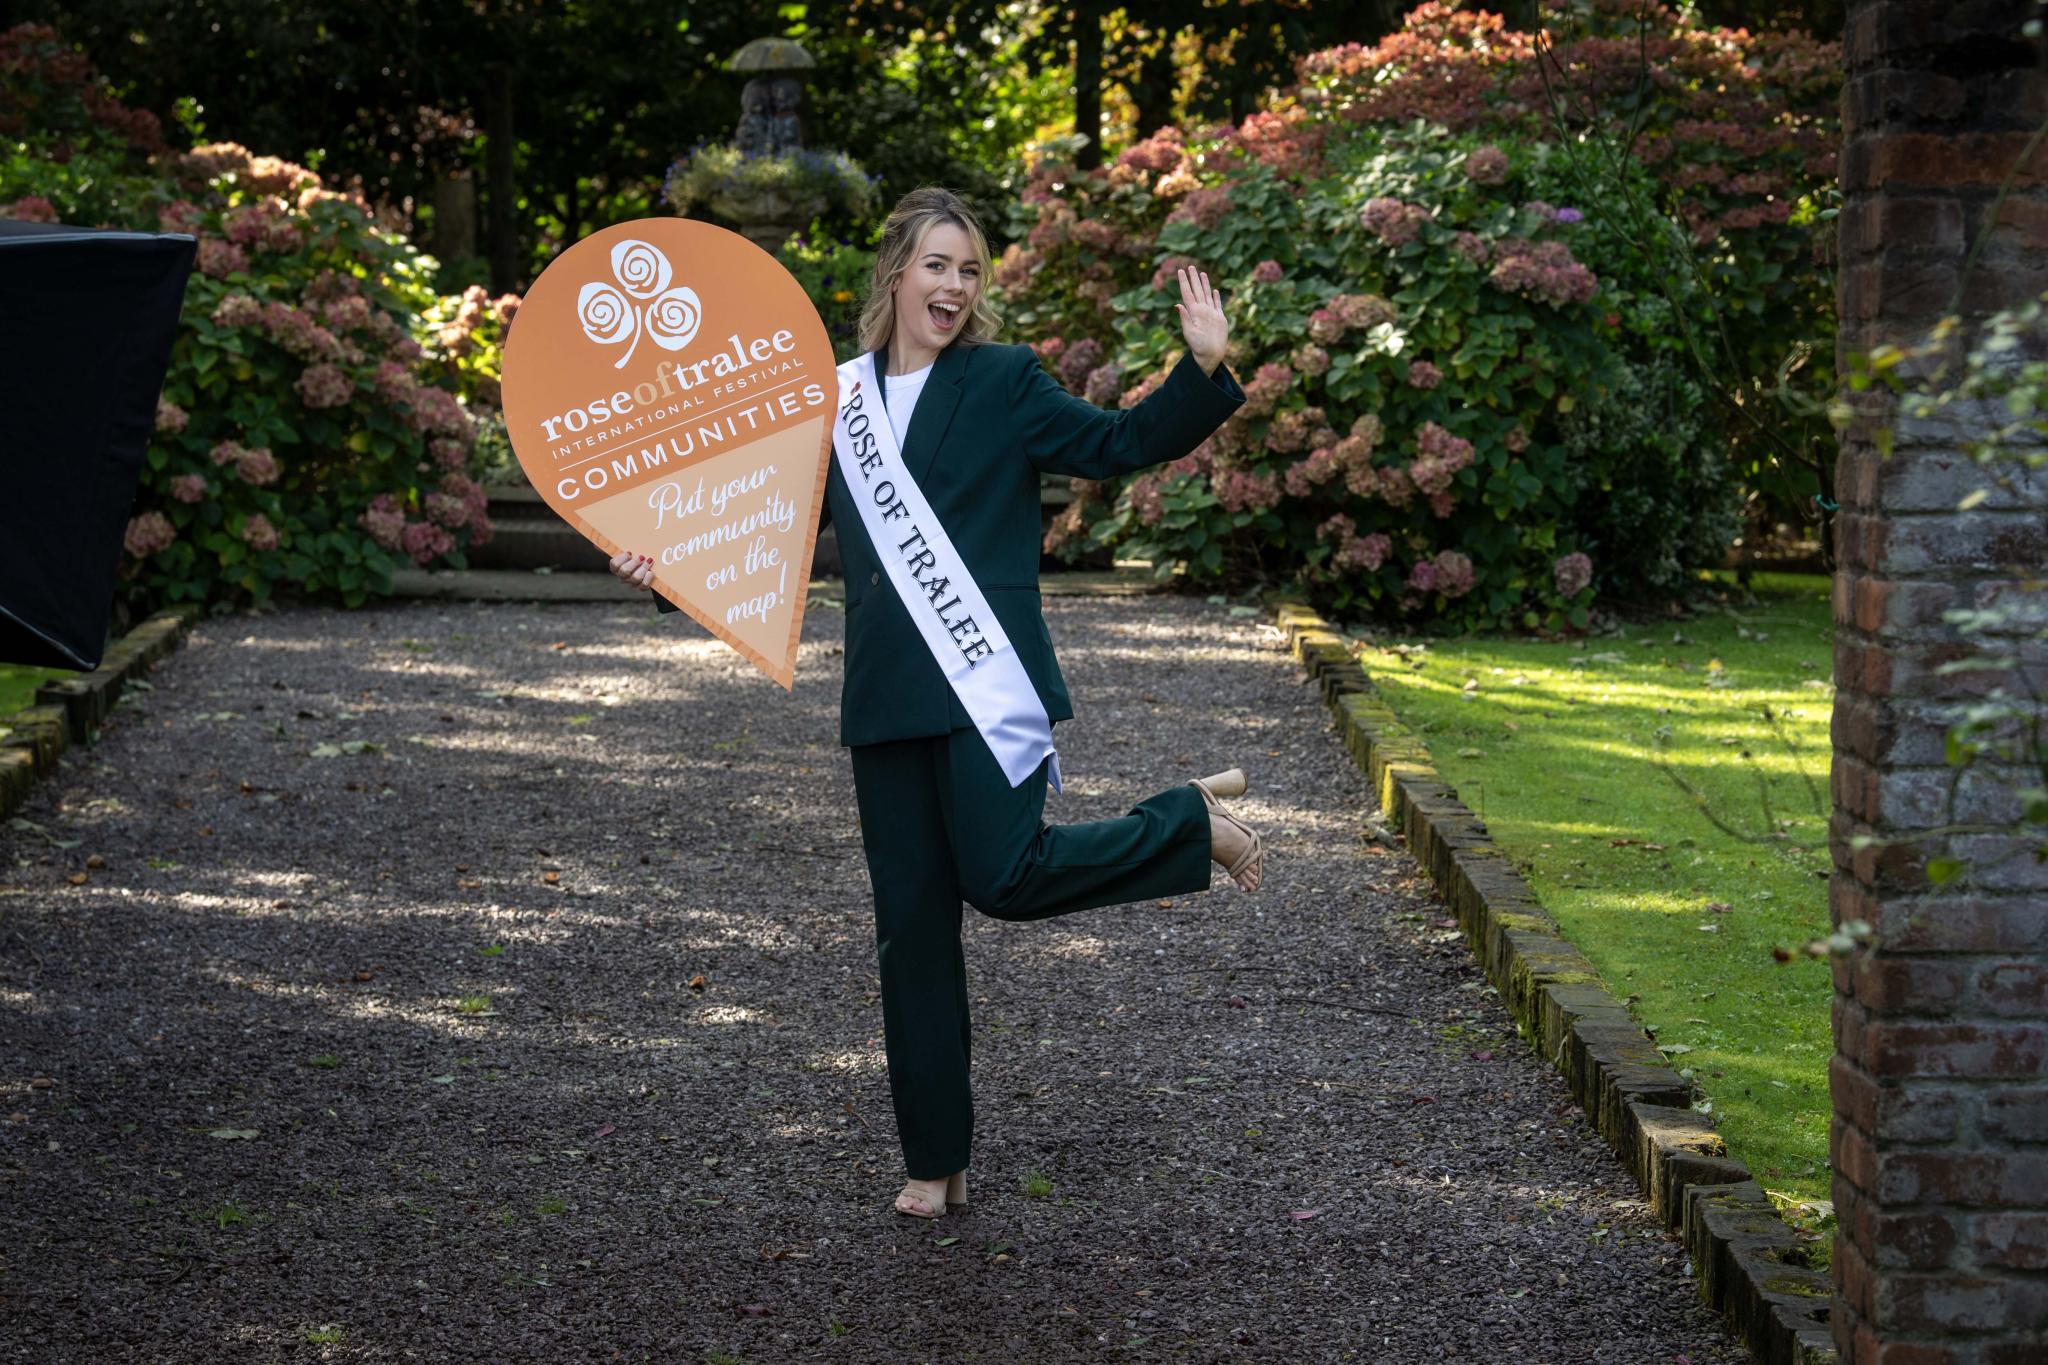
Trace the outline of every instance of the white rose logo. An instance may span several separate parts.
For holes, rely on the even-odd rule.
[[[672,268],[666,257],[654,246],[639,239],[626,239],[611,248],[611,265],[618,283],[594,282],[584,284],[578,296],[578,318],[587,337],[602,345],[630,344],[614,368],[623,368],[635,350],[643,332],[668,351],[680,350],[694,338],[702,318],[699,297],[686,286],[670,287]]]

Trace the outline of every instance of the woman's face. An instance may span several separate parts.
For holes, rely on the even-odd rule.
[[[980,265],[967,232],[953,223],[941,222],[929,228],[902,274],[892,286],[896,334],[924,349],[941,350],[959,335],[982,286]]]

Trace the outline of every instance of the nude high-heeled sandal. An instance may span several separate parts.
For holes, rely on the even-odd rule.
[[[1241,832],[1249,841],[1248,848],[1224,870],[1242,890],[1254,892],[1262,879],[1263,847],[1260,835],[1228,812],[1217,798],[1242,796],[1249,787],[1243,769],[1233,768],[1192,783],[1200,793],[1209,812]]]
[[[965,1207],[967,1203],[964,1169],[947,1178],[942,1201],[935,1204],[928,1195],[907,1185],[894,1202],[895,1211],[904,1215],[928,1219],[935,1219],[945,1214],[952,1206]]]

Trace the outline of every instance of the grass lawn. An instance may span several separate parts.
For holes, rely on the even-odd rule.
[[[1826,935],[1827,809],[1832,624],[1825,578],[1762,576],[1752,598],[1729,587],[1720,606],[1686,621],[1628,626],[1612,635],[1571,643],[1487,639],[1369,644],[1359,658],[1391,707],[1424,736],[1439,769],[1487,824],[1575,944],[1707,1095],[1726,1141],[1767,1189],[1800,1200],[1827,1200],[1831,980],[1825,960],[1804,955],[1804,944]]]
[[[35,690],[44,682],[56,678],[74,676],[70,670],[37,668],[0,663],[0,718],[33,703]]]

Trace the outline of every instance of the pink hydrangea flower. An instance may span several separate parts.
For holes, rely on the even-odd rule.
[[[1452,247],[1455,254],[1474,265],[1485,265],[1491,256],[1491,248],[1488,242],[1477,234],[1467,231],[1459,231],[1453,239]]]
[[[207,480],[200,474],[185,474],[172,477],[168,482],[167,489],[171,497],[178,501],[189,504],[196,504],[204,500],[208,490]]]
[[[1370,200],[1359,213],[1359,223],[1389,246],[1396,247],[1412,242],[1419,236],[1422,224],[1431,218],[1429,211],[1423,207],[1404,203],[1398,199],[1382,197]]]
[[[1230,512],[1265,510],[1278,504],[1281,498],[1280,481],[1272,474],[1233,469],[1219,474],[1213,481],[1214,491],[1220,505]]]
[[[57,212],[49,200],[41,196],[29,195],[20,198],[0,210],[0,217],[23,222],[54,224],[60,222]]]
[[[1286,470],[1283,481],[1288,495],[1297,498],[1309,497],[1314,489],[1336,478],[1341,471],[1333,446],[1322,446],[1315,449],[1305,458],[1296,462]]]
[[[214,325],[224,328],[236,328],[257,325],[263,318],[263,306],[255,297],[245,292],[236,292],[224,295],[210,316]]]
[[[1279,453],[1291,453],[1308,447],[1319,432],[1324,428],[1325,414],[1319,406],[1285,410],[1275,415],[1268,429],[1265,443],[1267,448]]]
[[[1338,295],[1329,300],[1328,307],[1335,313],[1346,329],[1368,329],[1395,319],[1396,311],[1386,299],[1372,294]]]
[[[240,443],[232,440],[223,440],[215,445],[210,452],[210,457],[215,466],[224,466],[235,463],[248,452]]]
[[[201,273],[211,278],[223,280],[234,274],[248,271],[247,255],[238,247],[220,238],[203,237],[197,245],[197,266]]]
[[[181,407],[160,396],[157,403],[155,430],[158,434],[173,435],[181,433],[186,427],[189,420],[188,414]]]
[[[181,198],[161,208],[158,213],[159,230],[166,233],[197,235],[205,212],[196,205]]]
[[[1507,450],[1513,453],[1520,453],[1526,450],[1529,444],[1529,436],[1525,429],[1519,426],[1510,429],[1504,438],[1504,444]]]
[[[260,552],[275,550],[279,544],[279,532],[263,514],[251,514],[244,522],[241,532],[241,538],[251,548]]]
[[[1285,277],[1283,269],[1276,260],[1269,259],[1260,261],[1254,268],[1251,275],[1252,282],[1259,284],[1273,284],[1281,282]]]
[[[1470,464],[1474,451],[1472,443],[1456,436],[1434,422],[1425,422],[1419,430],[1417,436],[1418,457],[1410,465],[1409,476],[1418,490],[1433,497],[1447,492],[1456,474]]]
[[[353,399],[354,387],[348,376],[335,365],[322,363],[308,366],[294,385],[305,406],[310,409],[322,409],[343,406]]]
[[[1590,586],[1593,578],[1593,566],[1589,557],[1583,553],[1575,552],[1558,558],[1554,566],[1554,576],[1559,595],[1568,599],[1576,596]]]
[[[1311,313],[1306,330],[1311,342],[1323,346],[1334,344],[1342,338],[1345,328],[1341,319],[1332,309],[1320,308]]]
[[[404,513],[393,494],[383,494],[378,496],[358,518],[358,525],[384,550],[395,552],[402,548],[405,519]]]
[[[339,332],[366,329],[369,325],[371,308],[367,300],[357,295],[329,301],[321,310],[321,315],[328,327]]]
[[[1188,222],[1205,232],[1214,230],[1233,207],[1228,187],[1217,186],[1195,189],[1189,192],[1166,219],[1167,224]]]
[[[237,473],[244,481],[257,486],[266,486],[276,481],[280,475],[280,468],[271,450],[266,447],[242,451],[235,461]]]
[[[1456,551],[1444,550],[1435,557],[1435,589],[1446,597],[1454,599],[1467,594],[1475,584],[1474,568],[1469,558]]]
[[[1475,184],[1490,186],[1499,185],[1508,178],[1510,167],[1509,157],[1497,146],[1489,144],[1477,149],[1468,156],[1465,167],[1467,177]]]
[[[1246,397],[1239,414],[1245,417],[1255,417],[1271,413],[1279,400],[1293,385],[1295,377],[1293,371],[1283,364],[1267,363],[1259,366],[1251,382],[1243,386]]]
[[[1411,387],[1424,391],[1433,390],[1441,384],[1443,375],[1440,369],[1426,360],[1417,360],[1410,363],[1406,375],[1406,381]]]
[[[1488,277],[1490,283],[1503,290],[1538,299],[1559,307],[1588,300],[1599,290],[1597,276],[1573,258],[1568,246],[1560,241],[1533,242],[1523,238],[1505,238],[1496,246],[1494,263]]]
[[[1091,338],[1085,338],[1069,345],[1057,363],[1058,374],[1069,390],[1079,390],[1085,383],[1089,374],[1105,361],[1105,350],[1101,343]]]
[[[177,538],[177,531],[168,518],[158,511],[148,511],[138,515],[130,520],[124,534],[124,549],[134,559],[144,559],[171,545]]]
[[[1289,361],[1298,373],[1312,377],[1321,376],[1329,370],[1332,358],[1327,351],[1313,343],[1305,343],[1294,352]]]
[[[406,525],[402,533],[402,547],[417,565],[424,566],[454,549],[455,543],[448,531],[430,522],[421,521]]]
[[[1113,362],[1096,367],[1088,373],[1085,383],[1083,396],[1091,403],[1106,405],[1118,399],[1122,390],[1122,368]]]

